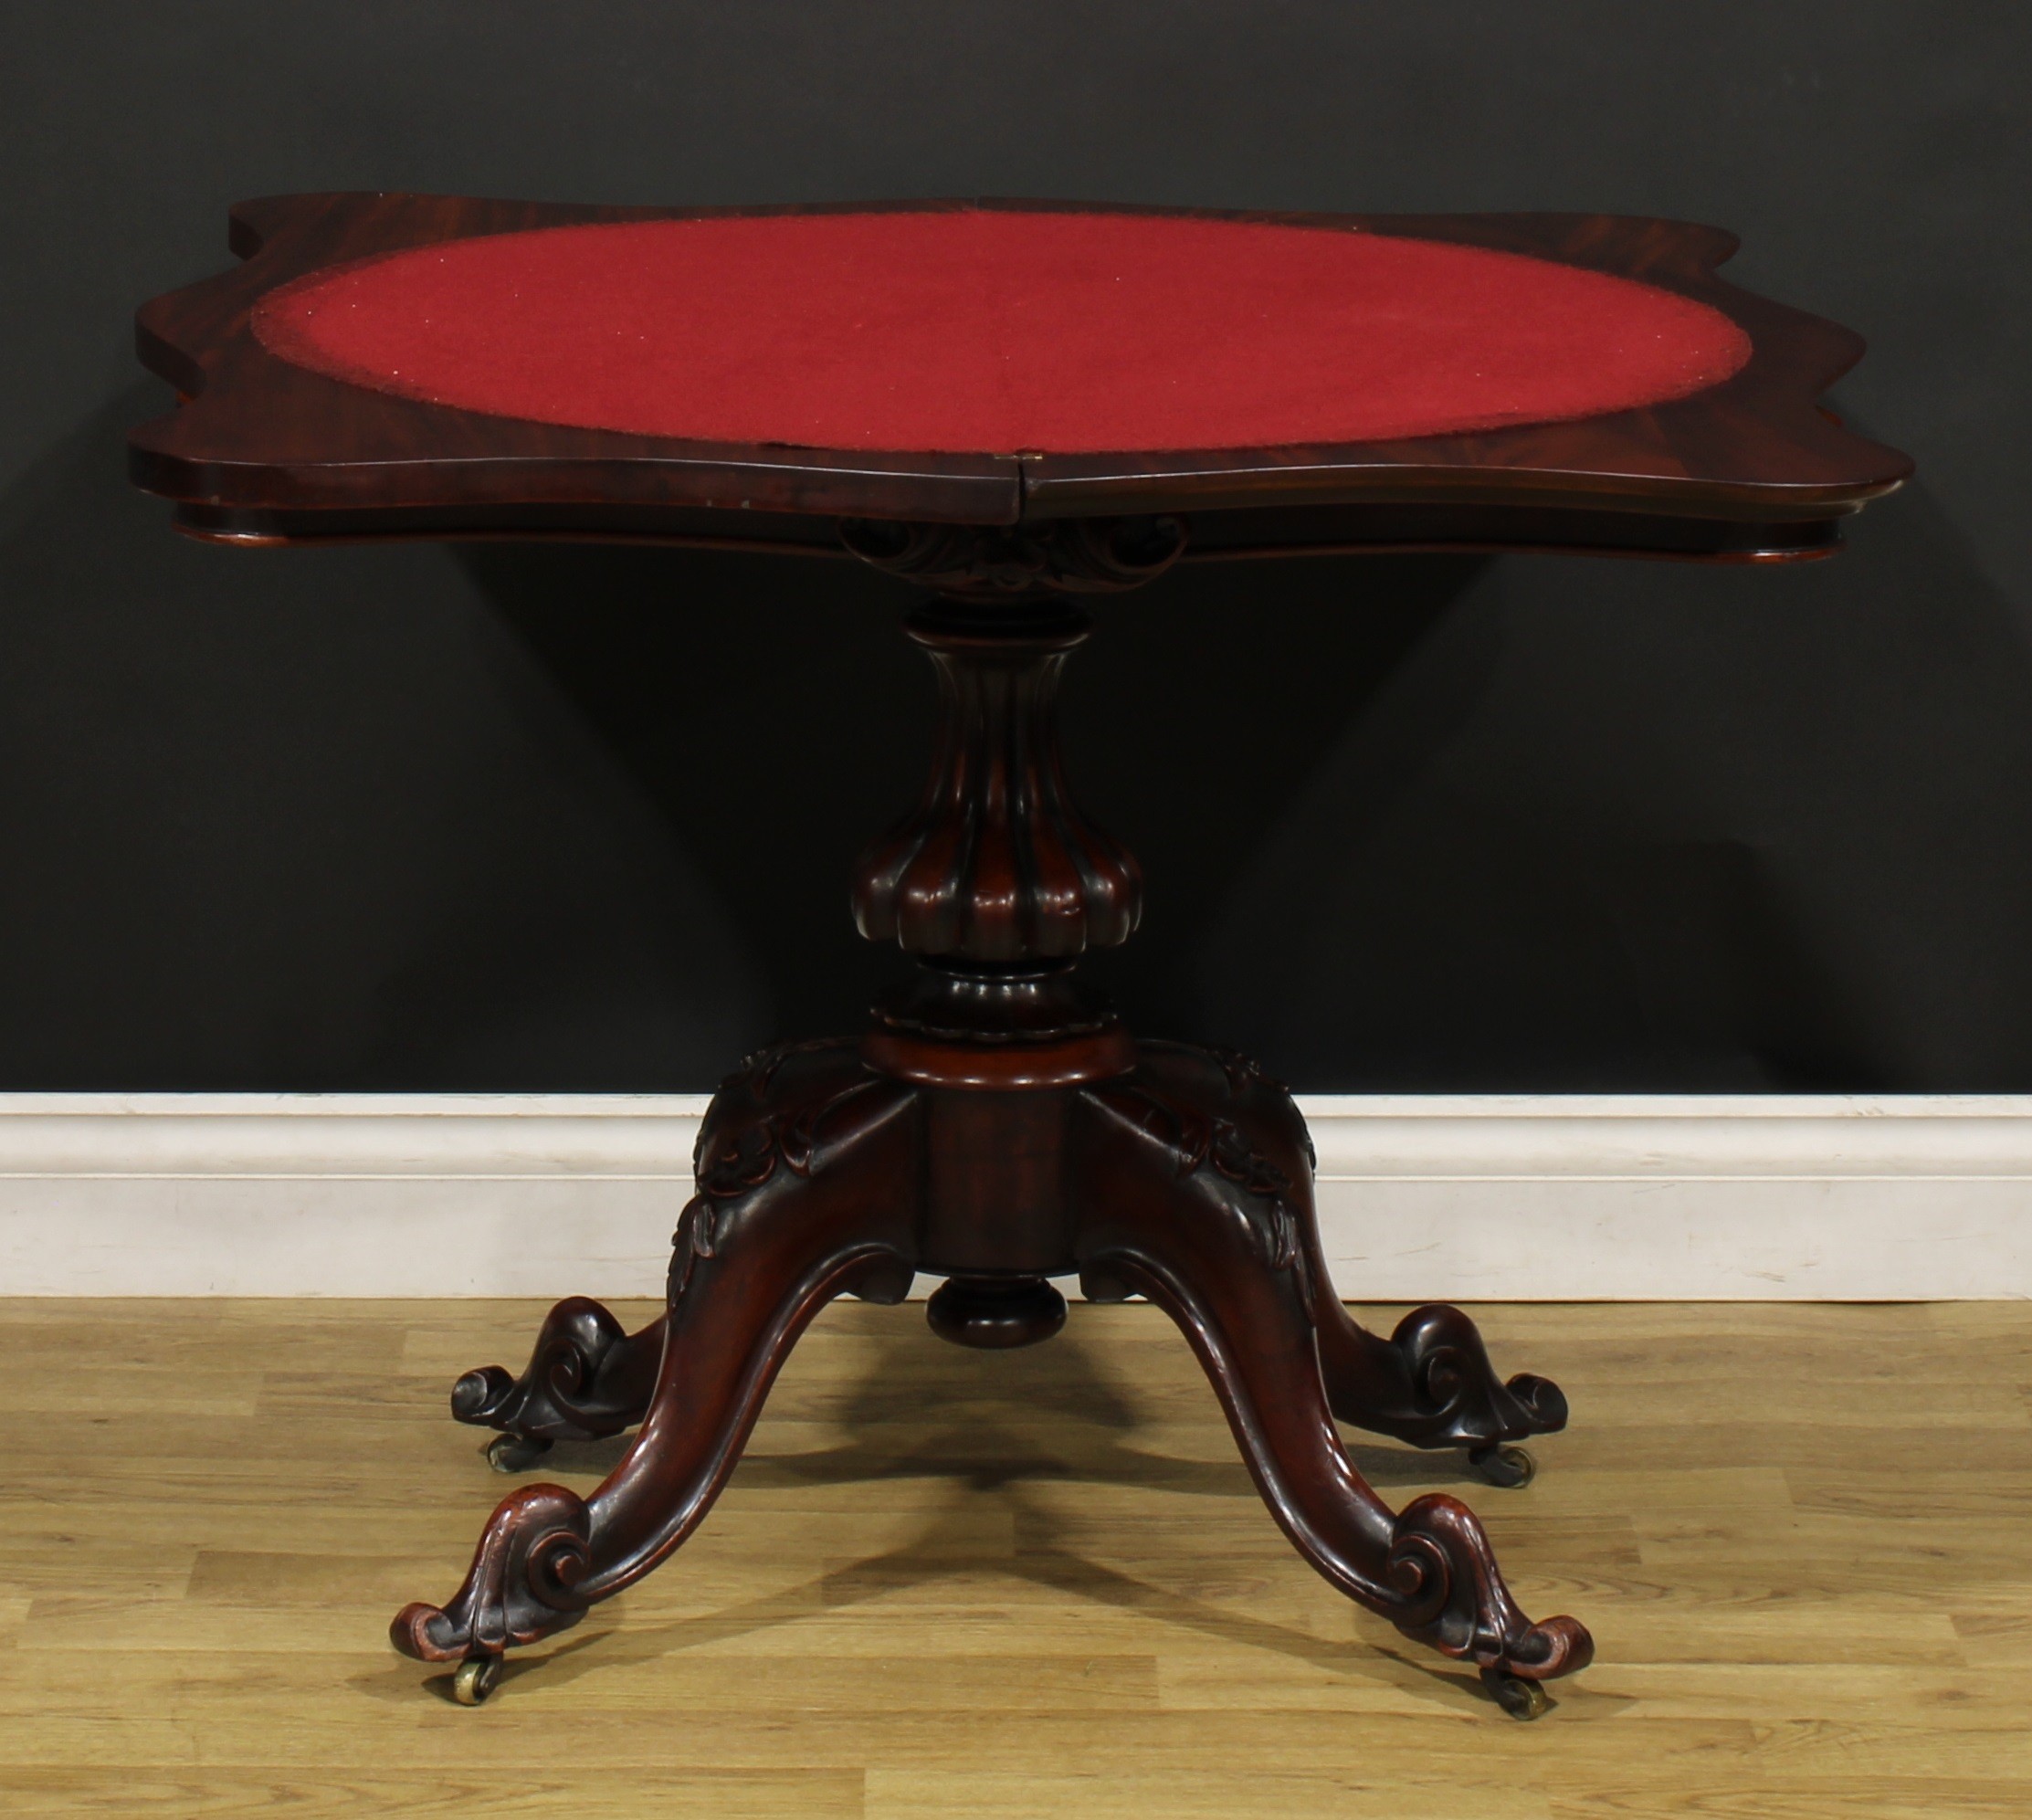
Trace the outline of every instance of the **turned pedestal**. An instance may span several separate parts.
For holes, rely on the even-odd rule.
[[[1143,1296],[1173,1317],[1201,1360],[1267,1506],[1303,1557],[1342,1592],[1445,1654],[1471,1660],[1508,1710],[1535,1714],[1542,1683],[1585,1665],[1593,1644],[1573,1618],[1531,1622],[1508,1594],[1480,1523],[1457,1499],[1431,1494],[1394,1513],[1365,1483],[1342,1447],[1335,1419],[1426,1447],[1467,1448],[1497,1484],[1521,1484],[1532,1470],[1519,1440],[1564,1425],[1565,1399],[1546,1379],[1496,1376],[1471,1320],[1451,1307],[1416,1310],[1385,1341],[1350,1320],[1327,1273],[1311,1203],[1312,1146],[1287,1090],[1234,1052],[1134,1038],[1076,974],[1082,953],[1129,940],[1141,914],[1142,878],[1129,852],[1080,815],[1062,777],[1055,705],[1059,672],[1091,630],[1080,596],[1134,584],[1166,567],[1184,542],[1174,519],[1082,521],[1047,537],[857,523],[846,534],[858,554],[940,590],[907,624],[936,668],[943,709],[930,781],[917,809],[864,853],[854,879],[854,913],[865,937],[898,943],[917,965],[858,1036],[780,1045],[748,1059],[714,1097],[698,1141],[698,1190],[677,1226],[665,1318],[630,1337],[598,1303],[574,1298],[553,1309],[520,1379],[490,1366],[454,1387],[455,1415],[502,1432],[492,1457],[508,1470],[535,1465],[550,1442],[641,1428],[626,1458],[589,1499],[543,1483],[511,1493],[487,1525],[464,1585],[445,1606],[410,1605],[394,1622],[396,1646],[425,1660],[458,1663],[461,1698],[484,1699],[503,1650],[559,1631],[665,1560],[704,1518],[736,1461],[774,1376],[804,1327],[833,1295],[897,1301],[921,1271],[947,1278],[926,1305],[932,1331],[962,1345],[996,1349],[1048,1341],[1068,1320],[1058,1279],[1076,1277],[1090,1301]]]

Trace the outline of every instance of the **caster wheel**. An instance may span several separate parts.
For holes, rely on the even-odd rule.
[[[488,1463],[497,1473],[512,1474],[529,1470],[552,1450],[553,1444],[549,1440],[502,1434],[490,1443],[485,1451]]]
[[[1535,1458],[1525,1447],[1504,1444],[1470,1450],[1468,1462],[1488,1484],[1505,1489],[1520,1489],[1531,1483],[1536,1473]]]
[[[1529,1722],[1542,1716],[1552,1705],[1542,1684],[1501,1670],[1490,1668],[1481,1670],[1481,1679],[1492,1697],[1512,1719]]]
[[[500,1656],[481,1656],[466,1658],[459,1666],[453,1679],[452,1692],[455,1702],[462,1706],[476,1707],[485,1702],[497,1686],[500,1678],[503,1659]]]

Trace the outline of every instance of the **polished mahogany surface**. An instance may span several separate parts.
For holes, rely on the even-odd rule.
[[[1548,259],[1350,229],[1126,213],[970,209],[728,216],[563,226],[441,243],[313,273],[262,298],[252,316],[257,340],[286,361],[395,395],[503,416],[658,437],[838,449],[1069,453],[1397,439],[1587,416],[1679,398],[1726,379],[1749,359],[1749,337],[1719,310],[1668,290]]]
[[[1126,847],[1080,813],[1064,773],[1056,710],[1060,671],[1092,630],[1084,598],[1140,586],[1189,558],[1414,543],[1784,558],[1826,551],[1839,518],[1902,478],[1904,458],[1845,433],[1814,401],[1860,351],[1855,337],[1715,280],[1728,237],[1677,224],[1582,217],[1271,218],[958,205],[801,213],[574,210],[417,197],[337,196],[250,205],[235,216],[241,271],[155,301],[142,313],[142,352],[191,401],[133,437],[136,478],[176,500],[184,528],[231,541],[453,534],[708,537],[846,553],[930,592],[908,625],[939,677],[941,727],[920,803],[863,851],[851,882],[858,927],[916,963],[855,1035],[784,1042],[746,1059],[711,1100],[674,1239],[663,1320],[634,1334],[583,1297],[553,1309],[522,1374],[483,1366],[453,1387],[453,1415],[499,1433],[489,1457],[519,1472],[562,1438],[638,1432],[597,1490],[529,1483],[494,1510],[456,1592],[399,1610],[390,1637],[409,1657],[454,1666],[454,1697],[478,1704],[500,1683],[505,1652],[560,1633],[658,1567],[705,1520],[798,1333],[833,1296],[900,1300],[920,1272],[945,1278],[927,1317],[953,1342],[992,1349],[1048,1341],[1067,1318],[1056,1280],[1077,1275],[1090,1301],[1142,1295],[1167,1311],[1201,1361],[1269,1515],[1321,1575],[1413,1640],[1472,1667],[1505,1711],[1532,1718],[1595,1651],[1585,1624],[1521,1608],[1474,1512],[1441,1493],[1394,1509],[1365,1481],[1336,1424],[1467,1454],[1494,1485],[1521,1489],[1535,1470],[1520,1442],[1564,1428],[1567,1399],[1542,1375],[1499,1373],[1470,1319],[1441,1304],[1410,1310],[1386,1337],[1352,1320],[1321,1255],[1305,1122],[1289,1091],[1232,1050],[1134,1038],[1076,971],[1083,953],[1128,941],[1141,916],[1142,875]],[[1084,247],[1074,292],[1108,278],[1107,247],[1285,242],[1332,268],[1286,312],[1311,324],[1317,398],[1264,348],[1275,289],[1243,272],[1196,325],[1187,299],[1119,378],[1102,357],[1054,383],[1028,374],[963,436],[945,397],[887,397],[909,374],[879,349],[849,419],[985,447],[900,450],[759,440],[775,419],[719,421],[759,439],[705,441],[500,414],[580,307],[595,333],[546,376],[584,405],[585,369],[618,372],[601,411],[697,405],[698,373],[659,392],[639,357],[647,328],[574,280],[476,338],[473,296],[501,297],[502,273],[428,296],[453,329],[416,344],[419,289],[377,301],[374,286],[566,247],[596,277],[595,248],[779,243],[873,233],[892,252],[865,278],[893,300],[941,269],[923,247],[1030,245],[1002,301],[1069,308],[1047,251]],[[1248,425],[1246,411],[1432,410],[1456,433],[1182,449],[1005,448],[1030,435],[1073,443],[1132,405],[1140,424]],[[716,382],[728,408],[798,406],[816,342],[871,320],[850,288],[740,325],[743,354]],[[1385,382],[1416,368],[1419,325],[1371,323],[1375,347],[1396,336],[1363,397],[1332,307],[1373,259],[1422,271],[1437,353],[1428,398]],[[1515,275],[1517,331],[1461,389],[1462,323],[1491,322],[1490,271]],[[1462,431],[1458,412],[1574,406],[1583,383],[1628,406],[1554,421]],[[1090,356],[1137,341],[1164,285],[1118,317],[1093,303]],[[1613,305],[1589,364],[1544,299]],[[989,309],[994,337],[956,352],[959,370],[1026,344]],[[768,278],[743,306],[753,316],[789,284]]]
[[[1583,216],[1403,216],[1249,215],[966,201],[833,210],[701,210],[574,206],[398,195],[340,194],[243,203],[231,217],[240,268],[153,300],[138,321],[142,357],[188,401],[132,436],[135,479],[175,501],[185,531],[238,541],[402,535],[605,536],[722,542],[839,554],[838,519],[1008,526],[1048,520],[1162,513],[1186,516],[1185,561],[1314,548],[1543,548],[1747,558],[1819,554],[1837,542],[1839,520],[1910,472],[1904,457],[1845,431],[1816,402],[1862,349],[1848,331],[1724,284],[1714,273],[1736,243],[1720,230],[1669,221]],[[1124,220],[1151,235],[1281,230],[1315,247],[1406,244],[1430,266],[1502,254],[1512,270],[1556,266],[1558,282],[1662,300],[1674,321],[1722,331],[1672,370],[1690,384],[1749,349],[1740,367],[1682,395],[1555,421],[1414,436],[1083,449],[848,447],[758,438],[679,437],[537,421],[412,398],[317,372],[263,345],[255,313],[271,292],[332,268],[423,248],[470,259],[475,238],[609,223],[710,225],[715,234],[887,215],[906,237],[932,217],[1066,216],[1071,238]],[[1180,360],[1175,374],[1153,363],[1144,381],[1189,395],[1207,363]]]

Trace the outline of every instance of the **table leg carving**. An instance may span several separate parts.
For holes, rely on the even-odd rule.
[[[479,1664],[458,1678],[460,1698],[484,1699],[501,1652],[569,1627],[594,1604],[621,1591],[665,1560],[701,1522],[733,1468],[776,1372],[809,1320],[832,1296],[850,1290],[875,1300],[898,1301],[907,1293],[915,1267],[914,1211],[900,1184],[911,1179],[916,1089],[868,1071],[851,1045],[802,1046],[756,1057],[721,1088],[702,1125],[697,1190],[674,1236],[665,1339],[641,1428],[625,1458],[589,1499],[554,1484],[519,1488],[492,1513],[458,1593],[442,1607],[413,1603],[395,1616],[390,1633],[397,1649],[420,1660]]]
[[[1328,1394],[1334,1413],[1344,1423],[1424,1447],[1466,1447],[1471,1460],[1493,1484],[1516,1486],[1527,1482],[1534,1470],[1529,1453],[1514,1444],[1532,1435],[1563,1430],[1569,1415],[1566,1399],[1555,1383],[1526,1373],[1504,1381],[1497,1377],[1476,1324],[1459,1310],[1441,1303],[1417,1308],[1403,1318],[1386,1340],[1355,1323],[1329,1286],[1314,1296],[1314,1319]]]
[[[1295,1221],[1307,1263],[1307,1289],[1330,1404],[1339,1420],[1423,1447],[1467,1447],[1498,1483],[1521,1482],[1505,1471],[1502,1456],[1521,1453],[1504,1445],[1564,1428],[1569,1410],[1559,1386],[1532,1373],[1498,1379],[1474,1321],[1458,1309],[1433,1303],[1411,1311],[1385,1340],[1361,1328],[1340,1300],[1326,1265],[1309,1184],[1317,1156],[1287,1090],[1248,1058],[1231,1050],[1145,1041],[1140,1046],[1147,1071],[1153,1064],[1203,1095],[1209,1130],[1219,1123],[1223,1101],[1250,1122],[1288,1182],[1281,1198]]]
[[[909,623],[941,673],[943,721],[932,782],[917,812],[862,857],[853,896],[860,931],[918,958],[918,974],[881,1000],[861,1041],[786,1044],[754,1057],[721,1087],[700,1129],[696,1188],[676,1232],[664,1323],[630,1338],[597,1303],[574,1299],[553,1310],[521,1380],[495,1368],[462,1379],[454,1411],[526,1444],[642,1425],[622,1464],[588,1499],[556,1485],[529,1485],[500,1503],[449,1604],[406,1606],[391,1627],[397,1648],[424,1660],[459,1663],[454,1692],[470,1703],[487,1697],[506,1650],[563,1629],[665,1560],[703,1519],[732,1470],[776,1371],[807,1320],[835,1293],[900,1300],[919,1266],[948,1278],[927,1310],[934,1331],[970,1347],[1035,1343],[1057,1331],[1066,1310],[1050,1279],[1077,1268],[1092,1299],[1145,1292],[1182,1326],[1210,1375],[1259,1490],[1295,1546],[1330,1583],[1445,1655],[1473,1661],[1507,1710],[1533,1716],[1543,1682],[1585,1666],[1593,1643],[1571,1617],[1532,1623],[1510,1596],[1479,1521],[1454,1499],[1427,1495],[1395,1514],[1361,1478],[1339,1439],[1334,1415],[1422,1444],[1495,1448],[1563,1421],[1564,1403],[1542,1379],[1496,1382],[1473,1324],[1452,1309],[1421,1309],[1383,1341],[1351,1322],[1327,1278],[1311,1197],[1313,1149],[1290,1093],[1233,1051],[1132,1041],[1103,1003],[1070,977],[1081,952],[1125,941],[1140,914],[1140,876],[1126,852],[1077,814],[1061,775],[1054,710],[1058,673],[1090,629],[1085,615],[1039,590],[1122,586],[1176,553],[1179,528],[1125,524],[1046,540],[857,532],[849,546],[879,565],[936,575],[947,594]]]
[[[557,1303],[545,1317],[526,1368],[518,1379],[494,1364],[461,1375],[451,1392],[451,1414],[461,1423],[500,1430],[500,1438],[489,1447],[489,1458],[500,1470],[519,1470],[543,1456],[556,1440],[592,1440],[619,1433],[639,1421],[649,1402],[663,1343],[665,1318],[660,1316],[631,1336],[601,1302],[576,1296]]]
[[[1464,1447],[1492,1484],[1521,1485],[1532,1475],[1530,1456],[1511,1443],[1563,1428],[1569,1416],[1565,1396],[1552,1381],[1529,1373],[1499,1379],[1474,1321],[1458,1309],[1436,1303],[1413,1310],[1384,1340],[1356,1323],[1339,1299],[1325,1262],[1311,1196],[1286,1191],[1283,1197],[1296,1220],[1307,1263],[1307,1289],[1328,1396],[1334,1415],[1345,1423],[1424,1447]],[[1230,1099],[1248,1108],[1290,1183],[1309,1183],[1317,1158],[1288,1092],[1249,1059],[1227,1049],[1146,1042],[1140,1047],[1147,1061],[1161,1057],[1173,1070],[1195,1068],[1211,1091],[1225,1082]]]
[[[1184,1332],[1212,1380],[1259,1491],[1299,1552],[1332,1584],[1442,1654],[1473,1661],[1505,1709],[1530,1717],[1542,1703],[1534,1685],[1585,1667],[1594,1647],[1585,1628],[1568,1616],[1532,1623],[1510,1596],[1479,1520],[1455,1499],[1429,1494],[1394,1515],[1355,1470],[1335,1430],[1314,1333],[1320,1273],[1302,1155],[1294,1153],[1294,1113],[1279,1089],[1216,1054],[1149,1045],[1135,1073],[1081,1090],[1088,1115],[1081,1141],[1076,1246],[1087,1294],[1103,1301],[1138,1291],[1165,1309]]]

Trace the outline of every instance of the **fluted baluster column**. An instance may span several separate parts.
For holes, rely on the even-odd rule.
[[[1069,961],[1090,948],[1118,945],[1135,929],[1141,908],[1141,875],[1128,850],[1081,815],[1065,784],[1058,745],[1056,696],[1064,663],[1090,630],[1087,614],[1047,594],[984,606],[949,595],[912,615],[908,631],[937,667],[942,710],[931,781],[918,809],[863,855],[855,877],[854,905],[858,929],[870,940],[893,941],[919,959],[964,967]]]

